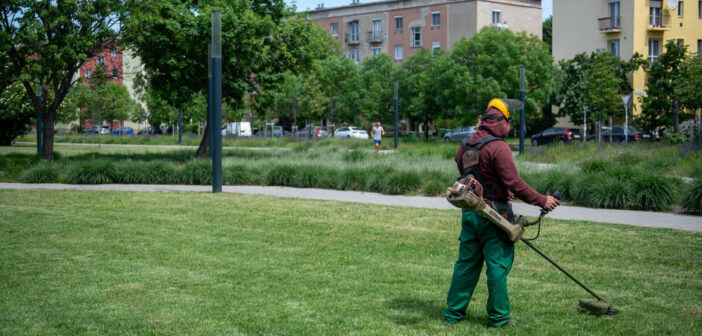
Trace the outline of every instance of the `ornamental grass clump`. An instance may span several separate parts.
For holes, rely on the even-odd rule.
[[[448,185],[440,180],[428,180],[423,184],[422,189],[422,193],[427,196],[436,196],[443,195]]]
[[[54,183],[59,181],[59,171],[58,167],[54,164],[47,163],[45,164],[39,164],[23,172],[21,176],[21,181],[25,183]]]
[[[412,171],[396,171],[389,174],[383,179],[383,183],[380,188],[380,193],[395,195],[399,195],[415,191],[421,186],[421,180],[419,175]]]
[[[115,166],[112,162],[101,160],[97,160],[95,161],[89,161],[76,163],[69,168],[66,182],[73,184],[104,184],[113,183],[116,179],[118,175]]]
[[[223,180],[225,184],[234,185],[260,184],[261,179],[257,177],[253,170],[247,166],[242,164],[237,164],[223,167]]]
[[[365,168],[353,167],[345,167],[340,173],[338,177],[339,181],[339,188],[346,190],[356,190],[360,191],[363,190],[367,182],[367,171]]]
[[[180,173],[180,182],[184,184],[205,185],[212,184],[212,163],[208,160],[204,159],[202,160],[194,160],[187,163],[181,168]]]
[[[632,185],[634,194],[633,207],[639,209],[656,211],[669,210],[676,200],[676,188],[673,179],[662,176],[647,173],[643,173],[630,181]]]
[[[294,178],[296,167],[288,164],[283,164],[274,166],[266,173],[264,181],[266,185],[275,186],[291,186]]]
[[[698,178],[689,184],[685,190],[682,199],[682,205],[688,212],[693,213],[698,215],[702,215],[702,179]]]
[[[368,151],[362,150],[351,150],[344,152],[341,157],[343,161],[348,162],[357,162],[366,161],[369,155]]]
[[[154,162],[133,161],[124,163],[117,166],[117,176],[115,182],[129,184],[163,184],[178,183],[179,181],[178,171],[174,165],[167,162],[159,161]]]

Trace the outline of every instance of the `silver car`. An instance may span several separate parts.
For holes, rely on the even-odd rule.
[[[462,141],[467,138],[470,138],[477,130],[477,126],[471,126],[467,127],[459,127],[455,128],[449,132],[444,135],[444,142],[458,142]]]
[[[307,126],[302,129],[296,132],[295,136],[299,138],[309,138],[320,139],[328,137],[329,134],[326,127],[322,126]]]

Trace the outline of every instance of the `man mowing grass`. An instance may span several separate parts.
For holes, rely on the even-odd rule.
[[[476,285],[484,262],[487,266],[488,301],[487,299],[488,327],[514,326],[517,321],[510,318],[510,304],[506,281],[514,259],[514,245],[504,233],[479,212],[464,210],[462,214],[462,228],[459,239],[459,253],[447,299],[447,308],[444,313],[444,320],[449,323],[456,323],[465,317],[467,308]],[[519,101],[495,99],[490,101],[477,131],[471,138],[463,141],[455,157],[458,169],[462,177],[472,175],[483,185],[485,202],[511,222],[515,219],[509,201],[515,195],[527,203],[551,210],[561,203],[554,197],[540,194],[534,190],[521,179],[515,165],[511,150],[503,139],[509,132],[511,119],[508,104],[512,104],[512,110],[519,109]]]

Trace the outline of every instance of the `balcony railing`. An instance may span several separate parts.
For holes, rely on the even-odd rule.
[[[620,18],[619,16],[609,16],[611,17],[606,17],[598,18],[598,20],[599,30],[605,32],[617,32],[621,31],[621,27]]]
[[[649,24],[648,26],[650,30],[666,30],[670,28],[670,16],[666,11],[664,14],[660,15],[649,15]]]
[[[367,38],[368,42],[373,43],[378,43],[383,41],[383,36],[382,31],[369,31],[371,32],[367,32]]]
[[[360,34],[358,33],[346,33],[345,35],[345,39],[346,43],[351,44],[359,44],[360,42]]]

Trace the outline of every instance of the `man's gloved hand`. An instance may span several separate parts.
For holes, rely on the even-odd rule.
[[[546,202],[543,208],[548,211],[550,211],[554,209],[558,206],[560,205],[560,200],[559,200],[552,196],[548,195],[547,197],[546,195]]]

